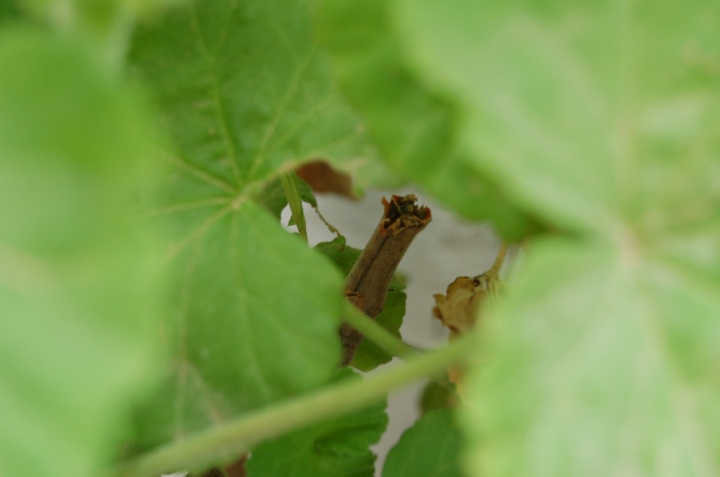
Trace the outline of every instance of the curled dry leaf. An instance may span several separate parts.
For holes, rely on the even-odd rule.
[[[455,279],[447,288],[446,295],[434,294],[436,305],[433,309],[433,313],[450,331],[450,340],[469,331],[474,327],[480,305],[488,294],[487,282],[474,278],[462,276]],[[448,380],[456,385],[458,394],[462,400],[463,395],[462,382],[463,369],[459,367],[450,367],[448,371]]]
[[[463,277],[455,279],[447,288],[446,295],[434,294],[436,305],[433,309],[433,313],[450,331],[451,338],[469,331],[475,325],[477,310],[488,292],[477,278]]]
[[[321,160],[306,163],[299,167],[296,172],[299,177],[309,184],[314,192],[323,193],[332,192],[349,198],[354,200],[358,199],[353,190],[352,183],[352,178],[347,174],[335,170],[326,162]]]
[[[441,321],[450,331],[450,339],[468,332],[475,326],[481,305],[487,297],[496,295],[502,285],[499,279],[498,274],[504,260],[507,245],[503,245],[500,249],[493,265],[489,270],[482,274],[473,278],[464,276],[458,277],[447,287],[446,294],[434,294],[436,305],[433,309],[433,315]],[[463,373],[461,368],[453,367],[448,370],[448,379],[457,386],[458,393],[462,399],[462,389],[461,382]]]

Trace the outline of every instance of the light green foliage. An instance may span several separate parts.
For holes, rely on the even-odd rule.
[[[470,465],[476,475],[499,476],[569,476],[573,475],[600,476],[626,471],[641,475],[693,476],[714,474],[720,461],[716,446],[720,416],[716,405],[720,392],[716,371],[720,361],[720,352],[715,344],[720,337],[720,296],[683,279],[670,264],[661,259],[639,262],[630,250],[619,250],[604,243],[580,243],[558,239],[535,244],[525,270],[485,329],[488,363],[470,376],[467,394],[473,397],[465,417],[471,441]]]
[[[405,312],[406,295],[404,291],[405,285],[396,275],[391,280],[383,311],[374,320],[395,336],[401,339],[400,330]],[[338,237],[332,241],[317,244],[315,248],[330,258],[341,270],[344,276],[348,275],[362,251],[346,245],[345,237]],[[369,371],[392,360],[392,356],[367,339],[363,339],[350,365],[362,371]]]
[[[17,0],[13,3],[21,4],[25,11],[48,19],[61,28],[82,30],[104,34],[112,34],[111,29],[118,27],[117,22],[157,13],[164,7],[169,5],[180,4],[188,0]],[[3,0],[11,2],[14,0]]]
[[[399,441],[390,451],[385,462],[382,477],[461,477],[460,459],[462,447],[462,436],[453,419],[453,411],[448,409],[427,412],[410,428],[404,432]]]
[[[486,177],[457,142],[455,129],[460,116],[460,108],[448,96],[431,87],[410,68],[402,44],[391,17],[392,3],[381,0],[320,0],[319,4],[318,26],[320,41],[333,55],[335,69],[344,93],[367,122],[369,133],[376,142],[385,160],[405,177],[423,186],[436,197],[467,217],[491,220],[502,234],[514,239],[528,231],[529,223]]]
[[[0,0],[0,475],[97,476],[115,461],[151,450],[126,468],[132,477],[185,462],[215,462],[227,448],[245,450],[260,440],[318,419],[316,424],[255,447],[248,467],[254,476],[372,476],[374,457],[368,449],[385,429],[384,404],[322,422],[412,378],[432,374],[467,352],[468,370],[458,388],[465,401],[460,416],[463,446],[447,410],[427,412],[390,453],[384,476],[457,475],[460,446],[469,477],[713,476],[720,474],[720,33],[717,0],[612,2],[420,0],[318,1],[317,22],[312,25],[310,0],[194,0],[155,17],[141,16],[167,2],[128,0]],[[311,248],[281,227],[277,216],[288,201],[279,180],[306,160],[324,159],[352,174],[360,186],[410,179],[466,217],[490,219],[504,237],[525,237],[528,257],[499,298],[484,309],[477,336],[461,337],[432,355],[410,359],[355,386],[337,385],[343,278],[360,254],[340,239]],[[394,280],[379,322],[398,337],[406,300],[401,282]],[[127,70],[155,104],[170,145],[159,143],[142,103],[118,76]],[[391,359],[365,339],[352,364],[365,371]],[[43,13],[64,34],[22,30],[23,8]],[[426,393],[425,408],[451,405],[453,396],[436,387]],[[373,139],[396,178],[379,165],[365,135]],[[132,26],[141,18],[145,21],[133,35],[129,64],[122,62]],[[312,192],[300,181],[300,199],[314,204]],[[536,220],[554,235],[533,238]],[[162,345],[172,358],[161,379]],[[155,281],[168,280],[169,298]],[[344,94],[366,123],[345,105]],[[151,380],[160,388],[146,399]]]
[[[464,101],[468,114],[460,128],[464,143],[475,152],[474,159],[520,203],[565,230],[584,231],[591,237],[581,240],[559,239],[530,246],[530,261],[499,305],[485,313],[483,364],[468,379],[469,410],[464,421],[472,442],[468,454],[472,476],[585,476],[630,473],[638,475],[712,475],[718,472],[718,412],[710,403],[720,399],[720,383],[716,371],[720,356],[710,343],[720,337],[720,246],[716,239],[720,224],[719,152],[720,98],[717,72],[720,31],[711,24],[720,13],[718,2],[663,3],[467,2],[399,1],[395,12],[419,73]]]
[[[175,144],[166,154],[169,164],[166,192],[149,205],[149,212],[167,225],[172,239],[165,259],[174,279],[173,308],[165,317],[175,364],[173,378],[156,402],[141,414],[139,425],[143,445],[158,443],[325,383],[338,366],[340,347],[338,333],[343,302],[341,275],[324,259],[286,231],[257,202],[278,213],[279,205],[272,183],[284,171],[306,159],[319,157],[346,158],[364,152],[356,122],[336,96],[321,55],[310,38],[309,7],[305,2],[197,2],[169,11],[160,22],[138,30],[132,47],[132,67],[135,77],[147,83]]]
[[[127,213],[135,196],[151,184],[152,167],[146,167],[155,146],[154,132],[137,97],[108,73],[104,64],[82,43],[26,29],[9,28],[0,32],[0,223],[0,475],[92,476],[117,453],[130,406],[158,375],[161,355],[157,352],[157,289],[149,277],[155,251],[147,230]]]
[[[563,2],[472,2],[461,0],[443,2],[398,0],[397,18],[420,71],[441,87],[451,90],[465,105],[468,116],[461,128],[465,144],[476,152],[475,160],[521,203],[562,227],[614,235],[622,218],[653,227],[667,225],[665,213],[674,208],[673,223],[708,205],[709,196],[717,196],[717,148],[719,132],[717,57],[720,33],[711,20],[720,13],[718,2],[699,0],[687,3],[657,4],[652,2],[617,4],[608,1],[578,4]]]
[[[252,451],[252,456],[246,467],[253,477],[373,477],[375,456],[368,448],[379,440],[387,425],[388,419],[385,411],[386,403],[383,402],[362,410],[291,433],[276,440],[262,444]],[[339,374],[343,380],[352,377],[353,373],[348,370],[342,370]]]

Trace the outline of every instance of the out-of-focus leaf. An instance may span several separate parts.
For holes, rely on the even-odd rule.
[[[309,3],[301,0],[240,2],[224,0],[212,2],[196,1],[169,11],[158,23],[139,28],[131,52],[132,76],[148,84],[174,142],[173,151],[167,153],[169,168],[165,195],[154,199],[148,214],[156,216],[171,232],[166,264],[175,278],[173,307],[166,317],[167,332],[176,364],[164,391],[138,415],[139,450],[214,424],[240,413],[319,386],[333,376],[340,359],[339,329],[342,306],[342,277],[330,263],[286,231],[259,204],[276,213],[284,200],[273,193],[272,181],[304,161],[322,156],[340,162],[363,156],[366,151],[357,121],[335,92],[322,55],[311,39]]]
[[[460,109],[448,96],[428,87],[427,83],[410,69],[391,17],[392,3],[380,0],[321,0],[318,17],[320,41],[332,52],[336,72],[343,91],[367,123],[368,130],[388,164],[407,178],[423,186],[438,199],[470,218],[491,220],[504,236],[515,238],[528,231],[528,221],[506,200],[498,189],[482,174],[456,140],[456,130]]]
[[[253,450],[247,468],[252,477],[373,477],[375,456],[368,446],[378,442],[389,421],[385,412],[386,403],[383,402],[357,412],[317,424],[263,444]],[[354,374],[346,368],[339,373],[344,379]]]
[[[166,7],[183,3],[188,0],[15,0],[0,0],[4,2],[9,2],[22,5],[23,10],[50,21],[62,29],[89,32],[103,36],[112,36],[120,33],[112,29],[130,27],[122,24],[130,19],[130,23],[137,18],[154,15]]]
[[[9,20],[13,20],[21,17],[21,13],[16,1],[12,0],[0,0],[0,23],[2,23]]]
[[[400,329],[406,309],[405,305],[407,296],[404,292],[405,285],[396,275],[391,280],[383,311],[375,318],[376,322],[398,338],[401,338]],[[330,242],[318,243],[315,248],[330,258],[340,269],[344,276],[348,275],[362,251],[346,245],[345,237],[338,237]],[[362,371],[369,371],[392,360],[392,356],[367,339],[363,339],[351,363],[352,366]]]
[[[425,386],[422,392],[419,403],[420,410],[423,414],[435,410],[457,407],[459,399],[453,383],[441,383],[430,380]]]
[[[468,409],[463,413],[470,444],[467,457],[473,476],[602,476],[616,474],[686,476],[715,474],[720,464],[719,439],[720,412],[715,404],[720,398],[720,353],[716,344],[720,338],[720,283],[716,281],[691,281],[666,261],[653,257],[645,261],[630,241],[623,249],[603,243],[579,243],[558,239],[533,245],[527,264],[501,304],[487,311],[488,321],[479,330],[485,338],[484,363],[466,378]]]
[[[404,432],[397,444],[390,450],[382,472],[382,477],[461,477],[461,464],[462,436],[453,419],[453,411],[448,409],[427,412],[410,428]]]
[[[587,230],[614,235],[620,218],[640,221],[653,228],[707,208],[711,198],[718,201],[718,144],[720,136],[720,56],[720,31],[712,20],[720,15],[720,3],[710,0],[671,4],[657,3],[619,5],[608,1],[587,3],[521,1],[517,2],[452,0],[447,2],[397,0],[396,19],[421,73],[465,103],[468,115],[462,126],[464,143],[474,151],[475,162],[526,207],[565,228]]]
[[[154,154],[155,133],[138,98],[106,72],[105,64],[88,49],[70,40],[27,30],[8,28],[0,33],[0,219],[0,431],[0,475],[93,476],[118,452],[130,406],[158,375],[160,358],[157,348],[157,287],[150,282],[150,270],[154,263],[151,235],[128,215],[132,203],[153,170],[147,166]]]

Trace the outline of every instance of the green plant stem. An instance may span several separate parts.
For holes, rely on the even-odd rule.
[[[346,301],[347,305],[344,315],[344,321],[362,334],[366,340],[367,338],[384,351],[394,357],[407,358],[418,353],[416,350],[399,339],[381,326],[375,321],[366,316],[350,303]]]
[[[307,243],[308,239],[302,201],[299,190],[296,176],[294,172],[287,173],[284,173],[281,177],[281,182],[297,228],[300,235]]]
[[[461,360],[477,344],[473,333],[452,341],[447,347],[419,355],[403,364],[361,380],[352,380],[282,402],[237,418],[190,436],[183,440],[159,448],[134,460],[128,462],[111,472],[107,477],[155,477],[163,472],[185,470],[200,470],[229,461],[261,442],[313,423],[360,409],[381,399],[388,391],[402,386],[422,377],[436,375],[451,365]]]

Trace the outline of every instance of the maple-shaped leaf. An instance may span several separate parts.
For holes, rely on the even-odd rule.
[[[322,53],[312,41],[309,3],[305,1],[197,1],[169,10],[162,18],[138,29],[131,47],[132,76],[147,86],[173,143],[165,154],[168,164],[166,188],[148,201],[147,216],[163,224],[170,238],[165,259],[167,272],[174,280],[172,300],[165,317],[165,331],[174,365],[163,391],[138,416],[139,450],[183,435],[277,400],[319,386],[332,377],[339,362],[340,345],[337,332],[342,308],[342,277],[332,265],[296,237],[283,230],[275,216],[285,202],[272,182],[304,161],[320,157],[349,166],[366,164],[373,150],[364,144],[360,125],[336,93]]]

